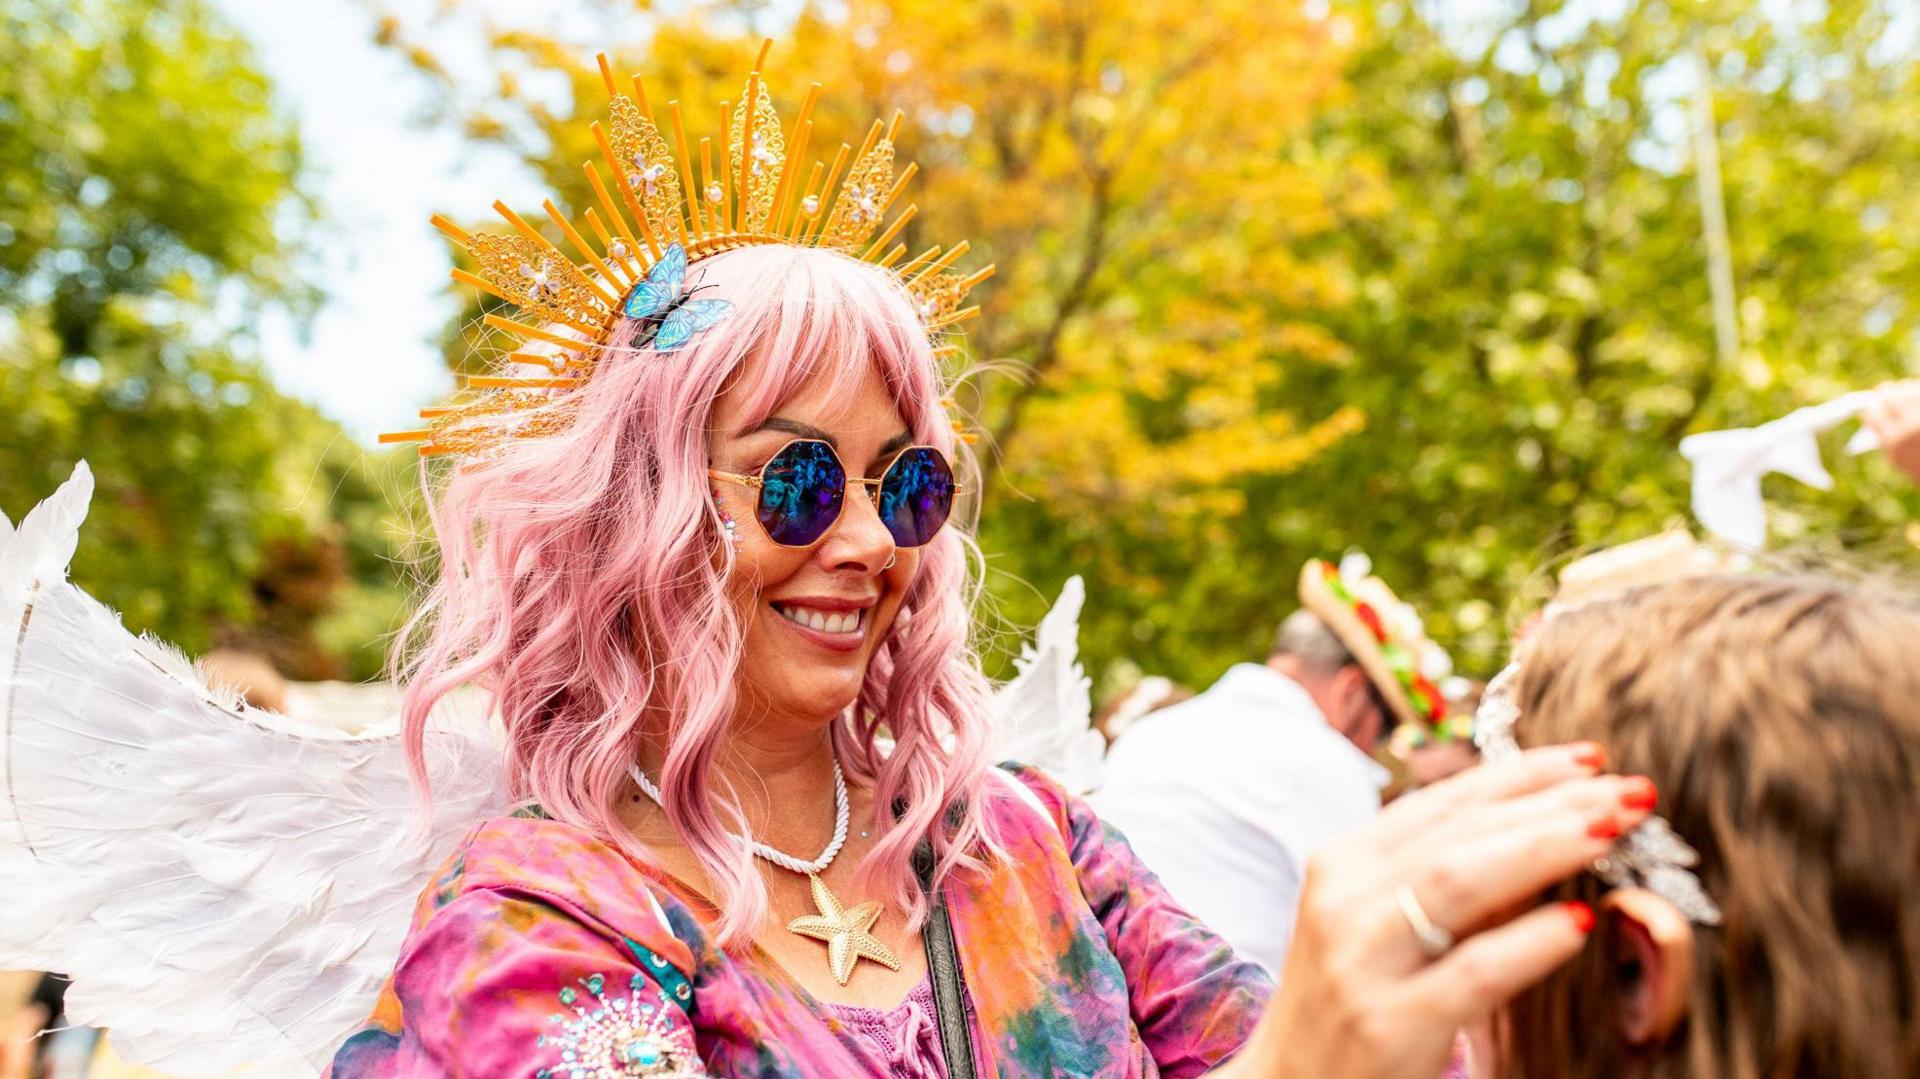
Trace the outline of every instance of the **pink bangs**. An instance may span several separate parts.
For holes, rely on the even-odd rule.
[[[851,390],[862,373],[861,357],[881,373],[919,443],[938,445],[951,456],[951,431],[940,403],[945,391],[931,349],[907,295],[885,274],[866,264],[837,254],[793,247],[768,247],[720,256],[689,271],[694,288],[708,280],[724,280],[726,284],[702,289],[699,296],[728,299],[736,305],[723,326],[692,347],[722,354],[713,358],[735,374],[724,388],[740,396],[749,425],[765,419],[818,377],[828,379],[834,391]],[[751,373],[743,367],[746,357],[763,352],[777,360]]]
[[[673,354],[631,349],[637,324],[623,321],[601,353],[591,382],[566,402],[576,418],[561,434],[516,443],[495,458],[455,472],[428,498],[441,553],[438,575],[396,650],[396,670],[408,682],[402,715],[416,778],[425,787],[420,745],[428,714],[447,693],[468,682],[489,690],[505,727],[510,795],[648,859],[615,816],[643,736],[658,739],[667,752],[661,781],[669,819],[718,891],[723,942],[743,943],[766,916],[765,890],[742,842],[738,806],[709,776],[733,709],[742,633],[723,589],[730,558],[706,478],[706,432],[715,398],[733,392],[756,423],[819,378],[850,387],[870,367],[880,372],[918,442],[941,447],[970,486],[974,462],[952,436],[941,401],[947,389],[907,293],[884,271],[833,252],[763,245],[714,256],[689,268],[688,287],[734,305],[724,319]],[[993,846],[975,810],[988,765],[987,691],[970,639],[980,560],[959,514],[927,548],[894,626],[876,652],[858,701],[832,734],[849,776],[875,787],[877,847],[861,869],[871,883],[918,922],[926,907],[910,865],[914,846],[927,839],[937,856],[936,878],[985,855]]]

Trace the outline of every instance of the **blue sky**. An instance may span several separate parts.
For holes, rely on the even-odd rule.
[[[426,96],[421,79],[397,57],[373,44],[374,16],[357,0],[217,0],[233,22],[254,41],[284,109],[297,118],[311,167],[310,186],[322,205],[313,275],[329,300],[304,337],[289,318],[272,316],[261,334],[269,372],[285,390],[320,407],[365,442],[378,432],[411,426],[416,409],[451,386],[434,343],[456,306],[447,290],[449,262],[443,242],[427,220],[436,211],[458,218],[482,214],[495,198],[536,206],[542,195],[526,173],[507,153],[475,147],[456,134],[418,124]],[[515,21],[527,23],[527,5]]]

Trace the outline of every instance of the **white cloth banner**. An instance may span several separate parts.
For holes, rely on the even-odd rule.
[[[1855,391],[1822,404],[1806,407],[1757,427],[1704,432],[1683,438],[1678,449],[1692,464],[1692,507],[1695,517],[1707,531],[1744,548],[1758,550],[1766,545],[1767,513],[1761,490],[1761,477],[1770,472],[1780,472],[1816,488],[1830,491],[1834,482],[1820,459],[1817,436],[1858,415],[1876,399],[1878,390]],[[1878,439],[1864,426],[1846,444],[1847,453],[1859,454],[1878,448]]]

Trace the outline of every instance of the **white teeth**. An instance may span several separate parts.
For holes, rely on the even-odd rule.
[[[838,634],[856,632],[860,627],[863,615],[861,611],[827,612],[806,608],[781,606],[776,604],[775,610],[790,621],[820,632]]]

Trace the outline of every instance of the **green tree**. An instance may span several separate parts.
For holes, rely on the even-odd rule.
[[[0,504],[19,514],[85,456],[99,477],[99,491],[74,569],[76,580],[124,613],[130,626],[157,633],[195,652],[220,642],[261,647],[295,676],[365,673],[380,645],[369,639],[348,655],[319,646],[312,634],[352,581],[388,581],[384,537],[367,510],[380,504],[380,480],[335,424],[277,392],[258,366],[252,330],[260,310],[275,303],[301,314],[317,299],[296,274],[311,208],[299,189],[300,151],[291,123],[278,113],[246,42],[199,0],[6,0],[0,7],[0,413]]]
[[[1911,180],[1920,142],[1920,61],[1891,35],[1892,6],[1856,1],[1762,9],[1736,0],[1614,5],[1606,17],[1581,2],[1490,5],[1477,21],[1443,20],[1447,5],[1365,0],[1339,8],[1357,34],[1343,93],[1294,151],[1322,173],[1331,219],[1306,231],[1282,222],[1273,237],[1344,276],[1351,299],[1323,323],[1356,357],[1352,363],[1299,370],[1302,399],[1349,401],[1370,416],[1368,435],[1330,448],[1290,484],[1263,497],[1274,552],[1294,556],[1358,542],[1430,612],[1429,623],[1484,672],[1505,636],[1504,612],[1539,570],[1573,549],[1642,536],[1687,516],[1688,471],[1674,447],[1691,430],[1751,424],[1912,369],[1920,320],[1920,189]],[[1876,458],[1842,464],[1835,494],[1770,480],[1783,535],[1885,546],[1915,515],[1914,492]],[[1716,353],[1690,115],[1697,55],[1709,73],[1738,305],[1738,349],[1725,363]]]

